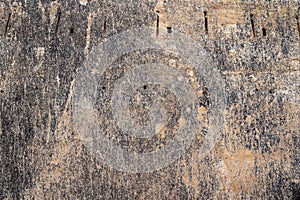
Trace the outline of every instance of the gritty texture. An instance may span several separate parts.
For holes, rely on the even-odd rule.
[[[0,113],[0,199],[300,199],[300,193],[299,110],[300,96],[300,51],[299,2],[291,0],[274,0],[266,1],[244,0],[215,0],[125,1],[110,0],[32,1],[0,1]],[[197,153],[197,142],[179,159],[166,168],[150,173],[130,174],[116,171],[102,165],[88,152],[75,132],[72,117],[72,89],[78,70],[83,64],[93,46],[120,32],[143,26],[177,29],[189,35],[203,46],[225,79],[226,105],[224,130],[213,150],[204,158],[200,159]],[[172,138],[172,129],[179,123],[176,108],[178,106],[171,93],[158,86],[147,86],[154,92],[160,91],[173,101],[168,106],[174,107],[175,118],[169,118],[171,132],[165,135],[159,134],[153,139],[154,146],[143,143],[143,150],[148,151],[158,147],[157,141],[166,142]],[[206,122],[209,102],[205,88],[201,88],[191,80],[191,84],[200,94],[199,120]],[[138,51],[128,56],[132,59],[138,57],[142,62],[144,56],[148,59],[158,59],[166,63],[174,58],[170,55]],[[139,151],[142,144],[111,131],[127,143],[128,150]],[[110,83],[104,82],[98,93],[108,94]],[[146,116],[144,111],[137,114],[139,120]],[[126,55],[116,62],[125,63]],[[111,77],[119,72],[108,71]]]

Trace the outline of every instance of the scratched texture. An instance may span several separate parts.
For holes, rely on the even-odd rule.
[[[223,0],[206,1],[202,0],[185,1],[181,0],[163,1],[72,0],[68,1],[27,1],[0,1],[0,93],[1,97],[0,104],[0,199],[300,199],[300,193],[299,110],[300,96],[300,55],[299,2],[291,0],[287,1]],[[94,45],[117,33],[144,25],[163,28],[175,28],[189,35],[203,45],[214,63],[222,73],[226,83],[226,97],[225,128],[213,150],[203,159],[199,159],[196,143],[179,159],[168,167],[152,173],[129,174],[116,171],[101,165],[85,148],[74,130],[71,101],[72,97],[72,87],[78,71]],[[203,102],[204,108],[210,102],[206,98]],[[133,53],[130,57],[140,56]]]

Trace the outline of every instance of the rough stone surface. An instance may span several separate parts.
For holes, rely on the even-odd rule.
[[[162,1],[120,1],[114,0],[28,1],[0,1],[0,8],[0,73],[1,119],[0,126],[0,199],[249,199],[300,199],[299,143],[300,63],[300,51],[299,2],[291,0],[258,1],[252,0],[200,0],[186,1],[182,0]],[[224,77],[226,94],[225,128],[213,150],[204,158],[200,159],[197,153],[197,142],[179,159],[167,167],[152,173],[131,174],[117,171],[102,165],[87,150],[77,135],[73,125],[71,100],[73,84],[79,69],[87,58],[92,47],[118,33],[144,25],[155,27],[164,28],[171,27],[189,35],[203,46]],[[128,57],[135,58],[147,55],[167,61],[170,56],[147,52],[135,52]],[[205,114],[210,100],[204,97],[201,101]],[[128,150],[137,150],[134,141],[129,141]],[[172,135],[165,138],[156,137],[156,140],[170,140]],[[166,92],[167,98],[173,99],[172,95]],[[146,152],[152,148],[143,147]]]

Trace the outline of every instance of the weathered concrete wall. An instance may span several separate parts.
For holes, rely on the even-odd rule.
[[[5,1],[0,3],[0,55],[1,78],[0,85],[1,94],[0,153],[0,199],[61,199],[239,199],[290,199],[298,197],[300,188],[299,149],[300,56],[299,3],[295,1],[220,0],[210,1],[199,0],[191,1],[103,1],[89,0],[69,1],[52,1]],[[77,135],[72,118],[72,87],[78,70],[83,64],[93,46],[120,32],[143,25],[164,28],[171,27],[189,35],[204,47],[223,75],[226,83],[226,106],[224,131],[212,151],[204,158],[200,159],[197,153],[197,143],[193,145],[183,156],[168,167],[152,173],[127,174],[103,166],[86,149]],[[206,101],[203,106],[208,109]]]

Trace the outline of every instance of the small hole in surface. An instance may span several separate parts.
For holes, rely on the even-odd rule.
[[[204,11],[205,25],[205,33],[208,34],[208,22],[207,11]]]
[[[142,87],[145,89],[147,89],[147,86],[145,85]]]
[[[73,34],[75,31],[73,27],[71,27],[70,30],[70,34]]]
[[[167,27],[167,31],[168,33],[172,33],[172,28],[171,27]]]
[[[267,35],[266,30],[265,28],[262,28],[263,36],[266,36]]]

